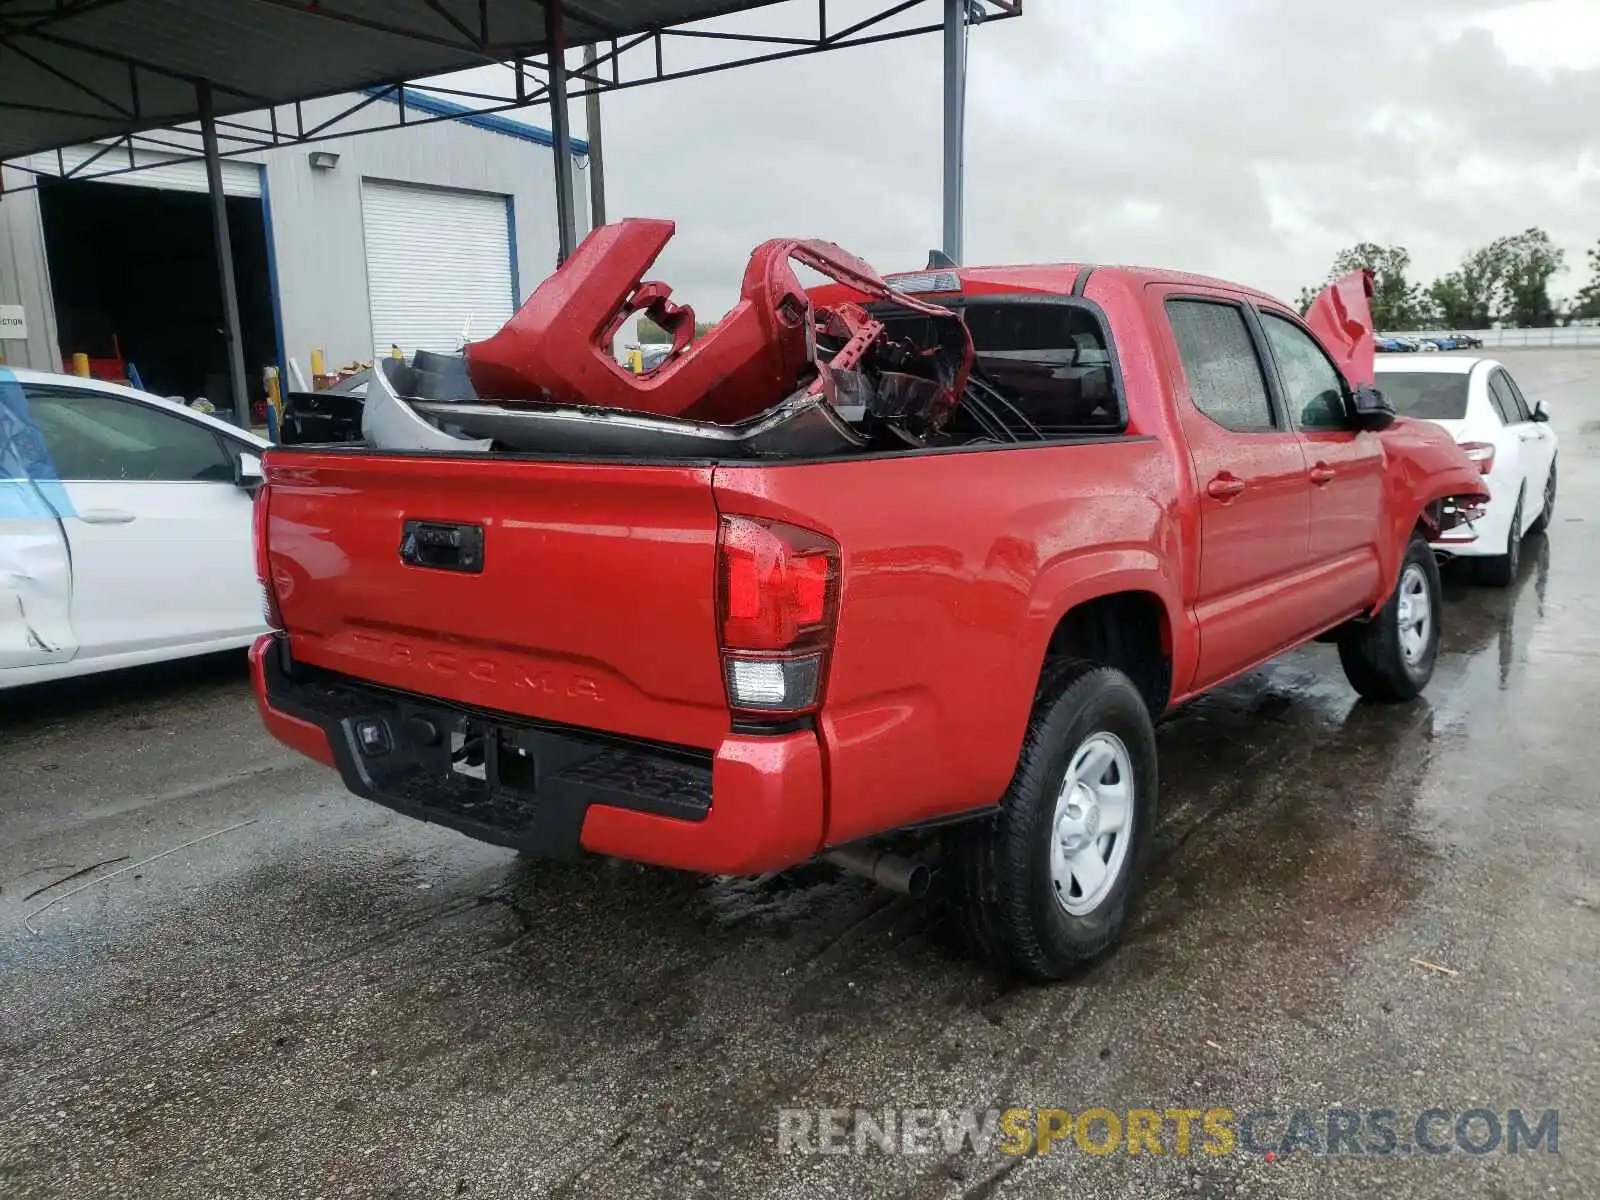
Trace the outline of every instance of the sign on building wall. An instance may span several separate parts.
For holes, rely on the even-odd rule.
[[[28,336],[24,307],[18,305],[0,305],[0,340],[26,340]]]

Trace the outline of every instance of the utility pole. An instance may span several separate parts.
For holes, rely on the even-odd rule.
[[[591,218],[591,230],[606,224],[605,186],[599,87],[595,66],[597,58],[597,46],[592,43],[585,47],[585,73],[588,77],[585,81],[589,89],[586,99],[586,127],[589,155]]]
[[[231,400],[237,424],[244,429],[250,429],[250,415],[243,353],[240,317],[212,91],[208,81],[196,82],[196,98],[201,127],[219,283],[223,309],[224,335]]]
[[[576,226],[574,210],[573,171],[568,109],[568,80],[565,61],[566,44],[562,0],[545,0],[547,49],[553,142],[558,234],[558,265],[565,262],[576,247]]]
[[[943,251],[954,263],[961,264],[963,257],[964,211],[964,125],[966,82],[966,0],[945,0],[944,28],[943,179]]]

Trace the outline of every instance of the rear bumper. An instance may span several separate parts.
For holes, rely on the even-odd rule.
[[[291,748],[338,770],[351,792],[418,819],[444,825],[475,838],[545,857],[572,858],[581,850],[702,873],[747,874],[791,866],[815,855],[823,838],[822,761],[815,734],[808,730],[773,736],[728,735],[714,752],[628,740],[454,705],[373,686],[327,672],[289,671],[281,639],[270,635],[257,640],[250,654],[257,703],[269,732]]]
[[[1504,554],[1507,548],[1512,515],[1512,506],[1503,505],[1492,499],[1485,507],[1485,515],[1469,527],[1465,526],[1450,531],[1430,543],[1437,556],[1448,559],[1460,557],[1482,557]]]

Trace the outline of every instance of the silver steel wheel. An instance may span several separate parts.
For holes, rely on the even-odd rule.
[[[1414,562],[1406,566],[1400,580],[1398,594],[1398,625],[1400,646],[1404,659],[1409,666],[1416,666],[1425,655],[1429,644],[1432,625],[1432,602],[1427,577],[1422,567]]]
[[[1084,916],[1096,909],[1120,877],[1132,840],[1135,792],[1134,775],[1128,750],[1120,738],[1108,732],[1096,732],[1085,739],[1072,755],[1055,805],[1051,828],[1051,881],[1057,901],[1069,915]]]

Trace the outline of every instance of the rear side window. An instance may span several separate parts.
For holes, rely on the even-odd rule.
[[[1504,382],[1502,372],[1496,371],[1490,375],[1489,387],[1492,404],[1504,423],[1509,425],[1519,423],[1522,419],[1519,414],[1515,400],[1511,392]]]
[[[1221,427],[1238,432],[1272,431],[1275,425],[1263,369],[1240,307],[1227,303],[1187,300],[1168,300],[1166,308],[1180,354],[1191,397],[1199,410]]]
[[[1375,386],[1401,416],[1420,419],[1456,420],[1465,418],[1468,400],[1468,376],[1464,374],[1421,372],[1382,372],[1376,378]]]
[[[1517,417],[1517,421],[1530,423],[1533,419],[1531,411],[1518,387],[1507,371],[1501,370],[1494,373],[1505,393],[1509,398]]]

